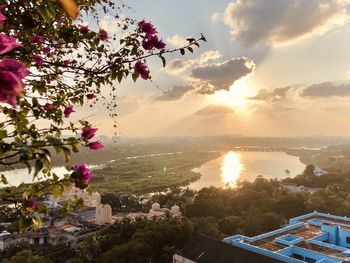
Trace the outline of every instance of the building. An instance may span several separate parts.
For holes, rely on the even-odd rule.
[[[108,224],[112,224],[112,210],[110,205],[101,205],[101,204],[96,206],[95,223],[98,225]]]
[[[198,236],[198,237],[185,246],[185,247],[180,254],[175,254],[173,257],[173,263],[276,263],[280,261],[255,253],[249,251],[229,244],[225,242],[211,238],[203,236]]]
[[[225,238],[224,241],[235,247],[261,255],[271,259],[277,260],[281,262],[294,263],[306,262],[323,263],[333,263],[350,262],[350,218],[316,212],[304,215],[289,220],[289,225],[280,229],[253,237],[249,237],[241,235],[235,235]],[[219,261],[214,262],[219,263]]]
[[[173,217],[179,217],[179,219],[182,215],[181,211],[180,213],[180,208],[176,205],[172,206],[171,209],[165,208],[161,208],[159,203],[153,203],[151,207],[147,216],[152,218],[155,217],[160,217],[164,216],[169,215]]]
[[[68,191],[64,192],[61,198],[61,200],[65,201],[77,199],[82,198],[84,202],[84,205],[88,207],[96,207],[96,206],[101,204],[101,196],[99,192],[90,193],[79,188],[72,186],[72,188]]]

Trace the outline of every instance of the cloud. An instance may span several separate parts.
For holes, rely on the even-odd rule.
[[[211,17],[211,21],[214,23],[216,23],[222,20],[222,16],[221,13],[217,12],[214,12]]]
[[[183,37],[179,35],[174,35],[172,36],[167,38],[167,42],[171,44],[173,47],[178,48],[182,47],[188,44],[188,42],[185,37]]]
[[[176,100],[181,99],[185,94],[193,89],[193,87],[189,85],[177,85],[167,90],[164,94],[159,96],[154,99],[160,101],[165,101]]]
[[[201,56],[197,59],[187,59],[189,60],[177,59],[177,58],[172,60],[167,64],[165,68],[165,72],[169,74],[175,75],[179,74],[188,69],[192,67],[202,65],[207,62],[212,60],[216,60],[222,57],[222,54],[217,50],[209,50],[200,55]]]
[[[220,115],[233,114],[234,112],[232,108],[222,105],[209,105],[201,109],[194,113],[194,115],[203,115],[207,116],[212,115]]]
[[[240,58],[233,58],[222,63],[215,63],[197,67],[192,70],[191,77],[200,82],[201,87],[197,92],[204,94],[211,94],[219,90],[229,90],[229,87],[236,81],[249,74],[253,72],[255,68],[255,63],[251,60],[247,58],[244,57]]]
[[[258,93],[254,96],[249,99],[254,100],[259,100],[268,102],[272,102],[281,100],[286,97],[287,94],[290,89],[294,87],[292,86],[286,86],[284,87],[280,87],[269,89],[260,89]]]
[[[271,0],[267,1],[255,0],[238,0],[229,4],[223,14],[224,23],[228,25],[232,30],[232,34],[241,39],[248,45],[266,44],[270,45],[277,44],[293,40],[314,34],[323,34],[338,24],[344,23],[347,15],[346,10],[349,0]]]
[[[174,59],[167,63],[167,64],[165,68],[165,72],[169,74],[177,75],[177,74],[181,73],[186,70],[193,66],[193,60],[188,60]]]
[[[302,91],[300,95],[303,97],[326,97],[337,96],[339,97],[350,96],[350,83],[345,83],[339,84],[328,82],[322,82],[320,83],[312,84],[305,87]]]

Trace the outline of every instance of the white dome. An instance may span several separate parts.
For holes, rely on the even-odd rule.
[[[180,210],[179,206],[175,205],[171,207],[171,213],[173,214],[177,214],[181,211]]]
[[[152,210],[160,210],[160,204],[159,203],[156,203],[152,204]]]

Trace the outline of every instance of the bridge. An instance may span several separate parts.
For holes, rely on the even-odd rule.
[[[255,147],[244,146],[240,147],[235,147],[234,146],[233,151],[237,151],[254,152],[284,152],[288,149],[287,148],[283,148],[267,147]]]

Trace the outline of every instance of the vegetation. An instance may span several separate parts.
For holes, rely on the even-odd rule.
[[[163,155],[143,157],[135,159],[127,159],[115,161],[111,163],[106,164],[104,168],[100,169],[94,171],[94,177],[92,180],[91,191],[97,190],[102,193],[145,193],[165,191],[170,188],[187,185],[191,182],[198,180],[201,174],[190,171],[194,168],[198,167],[202,164],[221,155],[217,152],[189,152],[185,153],[163,154]]]

